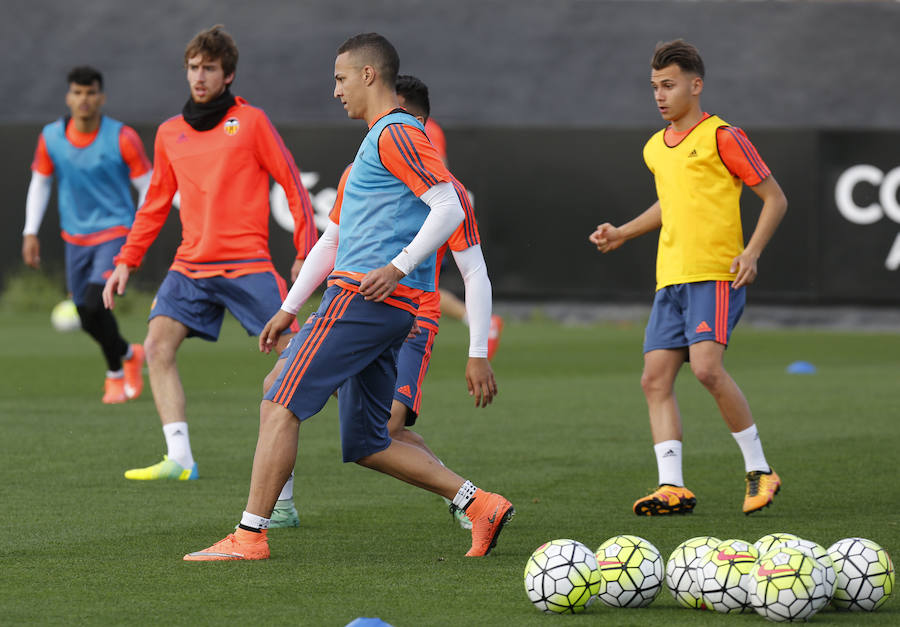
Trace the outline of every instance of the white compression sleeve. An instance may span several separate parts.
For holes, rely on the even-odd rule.
[[[137,202],[137,208],[139,208],[143,205],[152,176],[152,169],[144,174],[131,179],[131,182],[137,191],[138,195]]]
[[[26,213],[25,226],[23,231],[23,235],[37,235],[49,202],[52,190],[52,177],[33,171],[31,180],[28,188],[26,200]]]
[[[334,268],[339,238],[339,225],[329,220],[328,226],[308,254],[295,281],[283,303],[280,309],[295,315],[313,292],[328,276]]]
[[[487,358],[488,346],[487,348],[492,308],[492,287],[488,276],[485,261],[479,244],[461,251],[451,251],[462,276],[465,286],[465,299],[470,338],[469,357]]]
[[[390,263],[407,275],[431,254],[446,242],[462,221],[465,215],[454,187],[449,182],[442,182],[432,187],[419,197],[431,210],[419,231],[413,239]]]

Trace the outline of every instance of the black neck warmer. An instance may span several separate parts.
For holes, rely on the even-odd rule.
[[[206,131],[215,127],[221,120],[227,111],[235,104],[236,99],[227,86],[221,95],[207,103],[196,103],[189,97],[182,111],[185,120],[195,131]]]

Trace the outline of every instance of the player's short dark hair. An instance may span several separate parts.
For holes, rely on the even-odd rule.
[[[405,108],[414,115],[420,115],[427,120],[430,115],[430,103],[428,87],[419,78],[409,75],[398,75],[396,83],[396,90],[399,96],[403,96]]]
[[[239,55],[238,48],[232,36],[225,30],[223,25],[218,24],[196,34],[186,46],[184,57],[185,67],[191,58],[199,55],[209,61],[220,60],[226,77],[236,71]]]
[[[657,43],[654,53],[651,59],[651,67],[655,70],[660,70],[671,65],[676,64],[684,73],[692,73],[703,79],[705,72],[704,64],[697,48],[681,39]]]
[[[394,87],[399,71],[399,56],[393,45],[384,37],[377,33],[362,33],[347,39],[337,50],[338,55],[348,52],[357,52],[362,54],[365,63],[373,66],[385,84]]]
[[[103,78],[101,72],[95,68],[91,66],[84,65],[75,67],[70,70],[67,76],[67,84],[71,85],[72,83],[83,86],[91,86],[96,82],[101,92],[103,91]]]

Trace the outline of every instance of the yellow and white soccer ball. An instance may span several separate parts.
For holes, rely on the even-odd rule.
[[[738,613],[747,610],[750,606],[747,589],[750,571],[759,556],[757,550],[748,542],[736,539],[730,539],[722,542],[714,549],[706,553],[697,566],[695,573],[698,588],[704,604],[710,609],[723,613]]]
[[[764,535],[755,542],[753,546],[758,551],[759,555],[763,555],[772,549],[777,547],[786,541],[799,539],[799,536],[790,533],[782,532],[777,532]]]
[[[843,610],[858,611],[873,611],[882,605],[892,594],[895,580],[894,566],[888,553],[878,544],[868,539],[853,537],[840,540],[827,549],[832,559],[837,576],[837,583],[832,602],[836,608]]]
[[[664,574],[663,560],[657,548],[650,542],[640,537],[631,535],[621,535],[610,538],[600,545],[596,552],[597,561],[600,572],[600,586],[598,597],[607,606],[632,608],[648,606],[656,597],[662,588]]]
[[[825,578],[825,568],[807,550],[778,546],[759,558],[749,573],[748,590],[750,603],[759,614],[774,622],[804,621],[824,607],[829,601]]]
[[[81,328],[80,318],[76,307],[74,303],[71,299],[66,299],[55,305],[51,312],[51,323],[54,329],[60,332],[69,332],[77,330]]]
[[[829,601],[833,597],[836,587],[836,572],[834,568],[833,561],[826,549],[814,541],[798,538],[793,540],[788,540],[773,548],[783,547],[792,548],[807,552],[822,565],[825,570],[826,591]]]
[[[702,558],[722,541],[712,536],[700,536],[686,540],[674,549],[666,563],[665,575],[667,587],[675,599],[681,606],[692,609],[703,609],[703,603],[693,573]]]
[[[580,613],[587,607],[599,590],[600,576],[594,554],[588,547],[578,541],[567,539],[558,539],[543,544],[530,556],[525,566],[524,577],[525,590],[529,598],[538,609],[548,613]]]

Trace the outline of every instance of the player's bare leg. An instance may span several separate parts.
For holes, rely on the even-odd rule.
[[[299,426],[300,422],[290,410],[271,401],[263,400],[260,407],[260,423],[258,440],[252,468],[250,491],[246,511],[264,518],[269,518],[284,484],[293,470],[297,455]]]
[[[299,514],[295,505],[293,495],[293,471],[281,490],[270,517],[269,528],[300,527]],[[267,393],[285,366],[286,360],[278,359],[270,372],[265,378],[263,384],[263,397]]]
[[[418,433],[405,427],[407,415],[410,410],[404,404],[396,400],[392,400],[391,413],[388,423],[388,429],[391,439],[401,441],[419,448],[440,463],[439,459],[427,445],[423,437]]]
[[[724,368],[724,345],[711,341],[697,342],[690,347],[690,361],[692,370],[699,380],[715,399],[721,414],[741,449],[744,458],[746,471],[743,510],[746,515],[769,506],[780,489],[781,481],[766,460],[755,423],[747,400],[738,386]]]
[[[177,367],[176,356],[177,350],[187,336],[189,330],[184,324],[167,316],[156,316],[148,323],[148,332],[144,345],[153,397],[162,424],[186,421],[185,412],[185,394]]]
[[[681,418],[674,390],[675,379],[687,356],[686,349],[649,350],[644,357],[644,367],[641,383],[647,403],[659,477],[657,490],[633,503],[633,511],[639,515],[666,515],[692,512],[696,502],[694,494],[684,486],[681,461],[682,437],[682,427]]]
[[[725,369],[723,361],[725,346],[713,341],[704,341],[693,344],[690,348],[690,365],[693,372],[702,385],[709,391],[715,400],[722,416],[731,431],[735,433],[751,427],[754,423],[751,411],[748,402],[740,389]]]
[[[125,474],[126,478],[134,480],[151,480],[168,479],[185,480],[198,478],[197,467],[192,455],[185,412],[185,397],[176,362],[176,352],[188,334],[188,328],[183,324],[167,316],[156,316],[149,323],[144,346],[152,392],[167,444],[167,454],[162,461],[147,467],[130,469]]]

